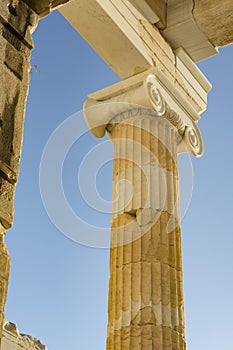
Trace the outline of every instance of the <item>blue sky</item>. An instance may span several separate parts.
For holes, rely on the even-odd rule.
[[[39,171],[42,154],[49,137],[62,122],[75,113],[79,116],[88,94],[118,81],[118,77],[86,43],[57,11],[42,20],[34,34],[35,46],[32,55],[32,66],[30,91],[27,106],[21,170],[16,192],[14,226],[7,234],[6,239],[11,259],[11,273],[6,311],[7,319],[16,323],[21,332],[30,334],[42,340],[50,350],[105,349],[107,317],[108,267],[109,254],[107,249],[90,248],[76,243],[64,236],[51,222],[43,206],[39,185]],[[232,201],[233,195],[232,177],[233,121],[232,65],[233,47],[225,47],[218,55],[198,65],[214,86],[209,96],[208,107],[199,124],[205,145],[205,155],[200,159],[192,158],[194,187],[190,206],[182,222],[184,282],[187,346],[188,350],[231,350],[233,346],[232,334],[233,292],[233,281],[232,277],[233,259]],[[110,216],[97,213],[89,208],[80,197],[77,180],[77,172],[80,163],[87,152],[102,141],[87,133],[72,146],[64,163],[63,174],[64,190],[69,203],[78,216],[94,225],[110,228]],[[111,163],[108,162],[100,171],[97,177],[97,187],[101,195],[108,201],[111,197]],[[181,176],[180,187],[185,188],[187,178]],[[108,153],[112,147],[107,143]]]

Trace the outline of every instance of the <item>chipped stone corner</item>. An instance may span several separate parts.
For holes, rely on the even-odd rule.
[[[36,338],[29,335],[20,333],[15,324],[7,321],[5,321],[3,328],[2,341],[1,350],[12,350],[10,349],[19,350],[47,350],[47,348],[41,341]]]

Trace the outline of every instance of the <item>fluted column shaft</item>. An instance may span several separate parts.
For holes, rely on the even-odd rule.
[[[113,197],[113,207],[111,241],[109,295],[109,308],[107,350],[151,350],[178,350],[185,349],[182,278],[181,244],[179,222],[177,155],[177,131],[171,123],[164,118],[147,115],[144,110],[140,115],[135,116],[108,126],[109,135],[114,144]]]

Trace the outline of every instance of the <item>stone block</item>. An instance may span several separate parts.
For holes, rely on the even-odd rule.
[[[47,348],[41,341],[29,335],[21,334],[19,332],[15,324],[5,321],[3,328],[2,344],[1,349],[2,350],[46,350]]]

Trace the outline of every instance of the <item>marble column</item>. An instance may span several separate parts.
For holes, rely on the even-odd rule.
[[[9,267],[10,261],[4,239],[5,231],[12,226],[14,210],[14,193],[19,171],[19,165],[21,153],[25,107],[28,90],[30,74],[30,54],[33,47],[32,33],[37,24],[37,15],[21,0],[2,0],[0,3],[0,84],[1,88],[0,95],[0,274],[1,278],[0,287],[0,341],[4,316],[4,309],[6,300],[9,274]]]
[[[115,148],[113,178],[113,204],[112,237],[110,258],[109,313],[107,349],[181,349],[185,349],[182,282],[181,243],[177,207],[178,203],[177,166],[177,131],[172,124],[164,118],[143,113],[113,126],[110,134]]]
[[[106,131],[114,145],[112,229],[111,230],[110,265],[107,350],[182,350],[186,348],[185,338],[184,305],[182,278],[182,260],[179,203],[177,155],[181,152],[191,152],[198,157],[203,153],[203,146],[200,134],[196,124],[186,111],[186,106],[175,97],[176,90],[171,84],[169,90],[167,80],[155,69],[142,74],[91,95],[84,106],[85,117],[90,130],[98,137],[102,137]]]

